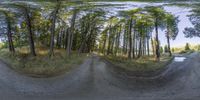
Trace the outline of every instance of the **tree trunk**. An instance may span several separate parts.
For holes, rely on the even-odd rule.
[[[109,30],[108,42],[107,55],[111,54],[110,53],[111,45],[111,41],[112,29],[110,25]]]
[[[150,56],[150,52],[149,45],[149,36],[147,39],[147,50],[148,56]]]
[[[142,53],[142,38],[140,36],[139,44],[138,57],[139,59],[141,57]]]
[[[69,38],[68,42],[67,55],[68,56],[70,56],[71,51],[74,37],[75,25],[75,23],[77,15],[77,10],[75,9],[72,17],[70,31],[69,37],[68,40]]]
[[[122,28],[122,25],[118,26],[120,27],[119,30],[118,34],[117,35],[117,39],[116,43],[117,41],[116,46],[116,56],[118,52],[120,47],[119,48],[120,44],[120,36]]]
[[[172,56],[170,45],[169,33],[167,31],[167,38],[168,48],[169,56]]]
[[[13,43],[11,29],[11,23],[9,17],[8,19],[9,16],[7,14],[6,18],[7,24],[7,34],[9,47],[9,51],[14,54],[15,53],[15,49]]]
[[[28,9],[27,8],[25,12],[26,16],[26,21],[29,34],[29,42],[31,53],[33,56],[36,56],[35,47],[33,36],[32,25],[31,20]]]
[[[133,39],[133,45],[132,54],[134,59],[135,57],[135,43],[136,39],[135,41],[136,37],[136,32],[134,28]]]
[[[65,48],[67,51],[68,43],[69,32],[69,28],[67,28],[65,34]]]
[[[135,45],[135,55],[138,55],[138,40],[136,38]]]
[[[78,51],[78,55],[82,54],[81,53],[84,49],[84,47],[90,35],[89,36],[88,31],[90,31],[90,26],[89,22],[86,26],[85,31],[82,33],[84,34],[83,39],[81,42],[81,43],[80,47]]]
[[[123,54],[125,54],[126,44],[126,26],[125,24],[124,28],[123,41]]]
[[[50,56],[54,56],[54,41],[55,33],[55,29],[56,17],[55,16],[57,15],[55,15],[52,22],[51,31],[50,45],[50,47],[49,56],[52,57]]]
[[[156,40],[156,61],[160,61],[160,45],[158,35],[158,27],[157,18],[155,24]]]
[[[51,32],[50,45],[50,49],[49,54],[50,58],[52,56],[54,56],[54,45],[55,31],[55,26],[58,12],[60,8],[61,4],[62,3],[58,1],[60,0],[57,0],[57,4],[55,9],[53,13],[52,23],[51,28]]]
[[[151,40],[152,52],[155,57],[155,46],[153,38],[151,36]]]
[[[131,59],[132,45],[132,18],[130,19],[129,32],[129,47],[128,58]]]
[[[105,32],[106,36],[105,37],[105,41],[104,39],[103,44],[102,52],[105,56],[105,51],[107,39],[107,32]]]

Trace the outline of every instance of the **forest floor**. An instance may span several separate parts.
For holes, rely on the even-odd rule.
[[[65,50],[59,49],[55,49],[54,53],[55,52],[53,57],[49,57],[48,53],[48,49],[42,48],[36,48],[37,56],[35,57],[31,56],[28,49],[24,47],[24,48],[17,49],[15,54],[14,55],[10,53],[7,49],[4,49],[0,50],[0,59],[8,64],[9,67],[18,72],[22,74],[28,75],[28,76],[41,78],[42,77],[51,77],[55,76],[60,75],[69,71],[81,64],[87,56],[86,54],[78,55],[74,53],[72,53],[70,57],[67,57]]]
[[[6,63],[0,62],[0,92],[1,100],[67,100],[129,100],[190,100],[199,100],[200,96],[200,66],[200,53],[195,52],[185,56],[183,56],[187,58],[182,62],[178,62],[174,61],[168,65],[167,69],[160,74],[156,76],[144,78],[136,77],[129,76],[124,73],[119,74],[110,68],[111,66],[107,64],[97,56],[93,56],[85,60],[80,66],[69,72],[65,74],[56,77],[48,78],[34,78],[25,76],[14,71],[7,67]]]

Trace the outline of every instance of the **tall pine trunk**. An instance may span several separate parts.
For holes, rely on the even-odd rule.
[[[52,22],[51,29],[50,44],[50,49],[49,54],[50,58],[52,56],[54,56],[54,46],[55,42],[54,44],[55,32],[55,27],[57,16],[58,13],[61,5],[61,4],[62,3],[57,0],[57,2],[55,10],[53,12]]]
[[[28,38],[29,36],[29,43],[32,56],[36,56],[35,47],[33,36],[32,25],[31,20],[28,9],[25,9],[26,19],[27,27],[29,34]]]
[[[140,58],[142,54],[142,38],[140,36],[139,43],[138,56],[138,58]]]
[[[150,52],[149,45],[149,36],[147,39],[147,52],[148,56],[150,56]]]
[[[105,56],[105,50],[106,52],[105,48],[106,49],[107,37],[107,32],[104,34],[106,34],[105,38],[103,42],[102,52]]]
[[[8,15],[6,16],[7,26],[7,34],[9,47],[9,50],[11,53],[15,53],[15,49],[13,43],[11,29],[11,23],[9,17],[8,19]]]
[[[126,36],[127,30],[126,29],[126,25],[124,25],[124,29],[123,40],[123,54],[125,54],[125,53],[126,49],[125,51],[126,47]]]
[[[158,20],[156,18],[155,26],[156,38],[155,37],[156,43],[156,58],[155,56],[156,60],[156,61],[160,61],[160,45],[158,35]]]
[[[73,42],[74,36],[75,27],[75,23],[77,15],[77,10],[75,9],[72,17],[70,30],[68,31],[70,31],[68,35],[68,41],[67,52],[67,56],[70,56]]]
[[[169,31],[168,33],[167,31],[167,36],[166,34],[168,47],[169,56],[172,56],[170,45],[170,44]]]
[[[132,48],[132,55],[134,59],[135,57],[135,45],[136,41],[135,43],[136,39],[136,32],[134,28],[133,39],[133,48],[132,46],[133,50]]]
[[[130,19],[129,28],[129,45],[128,58],[131,59],[132,45],[132,18]]]

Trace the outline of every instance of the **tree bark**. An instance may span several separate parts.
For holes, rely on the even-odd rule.
[[[132,49],[133,47],[132,52],[133,58],[135,58],[135,43],[136,39],[135,41],[136,37],[136,32],[134,28],[133,39],[133,45]]]
[[[103,45],[102,52],[105,56],[105,51],[107,39],[107,32],[105,32],[106,36],[105,34],[105,40],[104,38]]]
[[[156,18],[155,26],[156,38],[155,37],[156,41],[156,61],[160,61],[160,45],[158,35],[158,22],[157,24],[158,20]]]
[[[29,34],[29,43],[32,56],[36,56],[35,47],[33,36],[32,25],[31,20],[28,9],[25,9],[26,21]]]
[[[126,49],[125,51],[126,47],[126,31],[127,33],[126,28],[126,23],[124,27],[123,42],[123,54],[125,54],[125,53]]]
[[[75,9],[73,13],[73,14],[71,22],[70,32],[68,38],[69,36],[68,41],[67,54],[67,56],[70,56],[73,43],[74,35],[75,27],[75,23],[77,15],[77,10]]]
[[[7,34],[9,47],[9,51],[14,54],[15,53],[15,49],[13,43],[11,29],[11,24],[9,16],[6,14],[7,28]]]
[[[57,0],[56,8],[55,9],[53,13],[52,23],[51,28],[51,32],[50,45],[50,49],[49,54],[50,58],[52,56],[54,56],[54,46],[55,42],[54,44],[55,32],[55,27],[57,16],[58,13],[61,5],[61,1],[60,3],[59,0]]]
[[[149,45],[149,36],[147,39],[147,50],[148,56],[150,56],[150,52]]]
[[[132,45],[132,23],[133,25],[132,21],[133,22],[131,17],[129,25],[129,47],[128,58],[131,59]]]
[[[141,57],[142,53],[142,38],[140,36],[139,44],[138,57],[139,59]]]
[[[172,56],[170,45],[169,33],[167,31],[167,37],[166,35],[167,39],[168,47],[169,56]]]

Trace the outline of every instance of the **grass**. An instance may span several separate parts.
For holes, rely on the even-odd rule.
[[[3,43],[0,42],[0,50],[3,46]]]
[[[183,50],[178,53],[180,54],[187,54],[185,55],[193,53],[195,50]]]
[[[13,69],[16,71],[29,76],[36,77],[50,77],[55,76],[68,72],[77,66],[81,64],[86,57],[87,57],[86,54],[83,54],[79,56],[73,52],[70,58],[66,56],[65,51],[66,50],[56,49],[55,52],[55,56],[51,58],[48,55],[48,49],[42,48],[38,48],[36,49],[37,53],[37,56],[35,57],[30,56],[27,48],[20,48],[22,49],[18,49],[15,55],[10,54],[7,49],[2,49],[0,52],[0,59],[1,59],[5,62]]]
[[[166,56],[162,56],[160,59],[160,62],[156,62],[154,57],[152,56],[148,57],[144,57],[137,59],[132,59],[130,60],[123,57],[113,57],[109,56],[105,58],[110,61],[113,64],[126,70],[134,72],[151,72],[159,70],[165,68],[165,66],[171,62],[173,58],[173,57]]]

